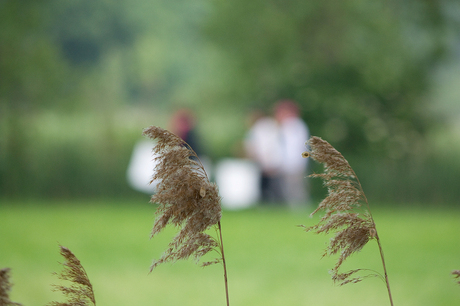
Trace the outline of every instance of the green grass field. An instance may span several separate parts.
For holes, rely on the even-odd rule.
[[[13,286],[10,298],[25,305],[43,305],[54,300],[63,300],[60,293],[51,291],[51,284],[60,282],[52,273],[61,271],[59,244],[70,248],[83,264],[93,284],[98,305],[122,306],[143,305],[181,306],[190,305],[225,305],[225,297],[222,266],[218,265],[202,268],[189,261],[162,265],[149,274],[151,260],[160,256],[174,231],[172,228],[149,241],[149,234],[154,218],[154,206],[148,203],[99,201],[37,202],[4,202],[0,204],[0,268],[7,267],[11,268]],[[230,302],[232,306],[280,305],[389,305],[385,284],[378,278],[367,279],[360,283],[340,287],[333,284],[328,273],[335,263],[335,258],[320,258],[329,237],[306,233],[296,225],[313,225],[317,219],[308,217],[309,211],[293,213],[283,209],[260,208],[236,212],[224,211],[222,222],[223,237],[228,267]],[[383,244],[395,305],[413,306],[460,305],[460,287],[449,272],[460,267],[460,209],[449,208],[439,209],[431,208],[373,207],[374,218]],[[376,242],[371,241],[362,252],[349,259],[344,268],[367,268],[381,270]]]

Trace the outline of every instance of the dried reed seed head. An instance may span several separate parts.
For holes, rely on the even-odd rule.
[[[61,246],[61,254],[67,261],[63,264],[66,268],[62,274],[61,274],[63,279],[71,281],[88,287],[92,287],[92,286],[80,261],[68,248]]]
[[[356,270],[351,270],[345,273],[339,273],[335,270],[330,271],[333,281],[339,283],[340,287],[348,283],[355,283],[359,282],[363,280],[363,277],[360,277],[350,278],[351,276],[356,274],[358,272],[362,270],[360,269],[354,269]]]
[[[68,287],[60,285],[55,285],[56,290],[61,291],[66,296],[68,300],[66,303],[54,302],[49,303],[50,306],[68,306],[91,305],[89,304],[95,305],[95,299],[93,289],[85,270],[76,256],[66,247],[60,246],[60,254],[67,260],[63,263],[64,269],[58,276],[60,279],[72,282],[72,286]]]
[[[10,268],[2,268],[4,269],[0,269],[0,305],[4,305],[11,306],[16,305],[20,305],[22,304],[12,302],[9,298],[9,293],[11,290],[12,285],[10,282]]]
[[[157,164],[154,170],[152,181],[158,181],[157,190],[150,201],[159,205],[156,213],[156,217],[152,231],[152,238],[169,224],[182,228],[170,243],[168,248],[159,260],[153,262],[151,270],[163,262],[174,261],[192,256],[199,258],[217,246],[215,239],[203,232],[220,222],[221,213],[220,199],[217,186],[209,181],[205,170],[192,148],[176,135],[159,127],[152,126],[144,130],[144,134],[157,142],[153,150]]]
[[[338,151],[331,145],[326,141],[319,137],[313,136],[307,142],[311,149],[310,153],[312,158],[318,162],[325,164],[325,173],[332,172],[334,175],[342,177],[355,177],[354,172],[348,162],[339,151]]]
[[[350,278],[350,276],[360,270],[353,270],[346,273],[338,273],[339,269],[344,261],[354,253],[359,252],[367,243],[370,239],[378,237],[373,220],[365,208],[362,216],[355,210],[361,206],[360,202],[366,198],[352,168],[342,154],[326,141],[314,136],[309,139],[308,144],[311,149],[310,154],[313,159],[324,165],[324,173],[311,175],[311,177],[321,178],[328,191],[327,197],[320,203],[318,207],[311,215],[313,215],[321,210],[325,212],[324,216],[320,220],[316,225],[310,227],[306,227],[306,231],[315,231],[316,234],[334,232],[335,236],[331,239],[329,244],[325,251],[324,256],[336,254],[340,254],[338,259],[332,271],[333,275],[333,280],[341,282],[342,284],[358,282],[362,278]]]
[[[458,282],[459,285],[460,283],[460,270],[456,270],[452,271],[452,276],[453,274],[455,278],[459,279]]]
[[[0,270],[0,297],[7,296],[7,292],[10,291],[11,285],[9,281],[10,268],[3,268],[1,269]]]

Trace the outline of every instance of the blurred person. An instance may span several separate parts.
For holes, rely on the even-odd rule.
[[[156,165],[155,156],[152,156],[152,149],[156,143],[149,139],[142,139],[137,142],[133,150],[127,171],[127,176],[128,182],[133,189],[149,194],[155,193],[156,189],[157,181],[149,183],[154,174],[154,169]],[[205,155],[203,155],[203,149],[196,133],[196,123],[194,115],[191,110],[184,108],[180,108],[173,113],[170,120],[168,129],[186,142],[196,153],[209,176],[211,172],[211,163],[209,158]]]
[[[180,108],[174,112],[171,118],[169,130],[178,136],[188,144],[195,152],[199,156],[203,153],[200,142],[198,140],[196,133],[196,124],[195,117],[192,111],[188,109],[184,108]]]
[[[209,177],[211,179],[212,162],[208,155],[206,154],[199,136],[196,127],[197,126],[196,121],[195,115],[191,109],[185,108],[178,108],[172,115],[169,124],[169,130],[178,136],[183,140],[191,147],[198,157]],[[193,156],[190,158],[195,159]]]
[[[309,138],[309,130],[306,123],[300,117],[300,112],[297,103],[291,100],[281,100],[275,104],[275,117],[279,127],[281,159],[281,179],[282,193],[287,204],[292,208],[299,208],[305,205],[309,200],[308,187],[308,182],[305,177],[306,177],[308,159],[302,158],[301,155],[305,150],[305,143]]]
[[[274,118],[268,116],[259,110],[251,114],[251,124],[245,140],[245,148],[247,156],[255,162],[260,168],[260,191],[262,203],[279,203],[283,201],[283,197],[281,185],[282,181],[281,172],[281,164],[282,152],[279,145],[280,131],[277,122]]]

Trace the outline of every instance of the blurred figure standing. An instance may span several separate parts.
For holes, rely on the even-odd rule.
[[[278,125],[275,119],[266,115],[262,111],[258,110],[252,114],[251,122],[251,126],[247,134],[245,141],[245,147],[248,157],[255,161],[259,167],[261,172],[260,181],[261,200],[265,203],[279,203],[283,201],[281,169],[280,170],[282,153],[280,145],[279,147],[280,131]]]
[[[309,131],[305,122],[300,118],[298,105],[293,100],[281,100],[275,106],[275,118],[279,125],[280,143],[279,144],[282,156],[281,161],[282,193],[285,200],[291,208],[296,209],[306,205],[309,201],[308,182],[306,179],[308,159],[302,158],[301,155],[305,150],[305,143],[309,138]]]
[[[198,140],[195,129],[196,124],[194,115],[191,110],[184,108],[179,108],[172,116],[170,122],[169,130],[178,136],[188,144],[195,152],[199,156],[201,156],[203,152],[202,151],[201,145]]]
[[[127,170],[127,176],[128,182],[133,189],[149,194],[156,192],[157,181],[150,182],[154,174],[154,170],[156,163],[154,156],[152,158],[152,149],[156,143],[149,139],[142,139],[137,142],[134,148]],[[199,140],[196,136],[195,125],[195,118],[191,110],[184,108],[180,108],[174,112],[170,120],[169,126],[169,130],[187,142],[196,153],[203,165],[207,173],[211,173],[211,164],[209,158],[203,154],[203,149]]]

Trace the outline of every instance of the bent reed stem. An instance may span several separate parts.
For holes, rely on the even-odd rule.
[[[222,258],[222,262],[224,271],[224,276],[225,286],[226,298],[227,306],[229,306],[229,298],[228,285],[227,274],[226,263],[224,254],[224,250],[222,236],[221,224],[219,220],[218,225],[220,240],[220,245]]]
[[[383,251],[378,234],[376,237],[379,249],[383,267],[385,279],[385,281],[389,297],[390,303],[391,306],[394,306],[393,301],[389,282],[388,277],[386,266],[384,258]]]
[[[352,169],[358,185],[363,194],[364,200],[367,206],[368,211],[373,224],[374,224],[375,234],[377,236],[375,236],[378,246],[383,268],[386,286],[391,306],[394,306],[388,276],[386,265],[384,257],[383,249],[381,245],[380,239],[376,228],[375,222],[372,215],[369,203],[365,194],[363,191],[363,189],[358,177],[357,176],[353,169]]]

